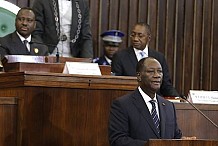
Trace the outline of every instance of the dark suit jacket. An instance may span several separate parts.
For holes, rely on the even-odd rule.
[[[44,56],[48,55],[48,49],[46,45],[33,43],[34,44],[30,44],[30,52],[28,51],[26,47],[20,39],[16,32],[13,32],[1,38],[0,39],[0,53],[3,58],[5,54],[6,55],[29,55]],[[39,41],[32,38],[31,42],[32,41],[35,42],[39,42]]]
[[[107,61],[105,57],[103,56],[101,56],[101,57],[93,59],[94,64],[95,63],[98,63],[98,65],[110,65]]]
[[[82,17],[82,21],[81,25],[80,34],[78,38],[75,43],[70,43],[71,54],[75,57],[79,57],[92,58],[93,56],[93,51],[92,38],[89,21],[89,9],[88,4],[86,0],[71,0],[72,2],[72,22],[70,34],[70,38],[71,40],[75,37],[77,33],[78,23],[78,14],[75,2],[77,1],[78,2]],[[59,19],[55,18],[54,11],[53,0],[36,0],[33,5],[33,9],[35,10],[36,16],[36,21],[37,23],[36,28],[34,32],[34,36],[37,38],[41,38],[44,43],[46,44],[50,44],[57,45],[59,41],[59,35],[57,35],[56,25],[56,21],[54,20],[58,20],[58,24],[60,24],[59,17],[59,11],[57,11],[58,13],[58,18]],[[49,48],[49,52],[51,53],[53,52],[55,48],[51,46]],[[57,5],[57,10],[59,10],[58,7],[58,0],[55,0]]]
[[[177,125],[176,114],[174,104],[157,95],[157,99],[159,108],[160,123],[161,135],[159,136],[155,127],[150,113],[138,89],[129,94],[123,96],[113,101],[111,108],[110,116],[109,121],[109,141],[111,146],[144,146],[146,142],[150,139],[178,139],[182,137],[182,134],[180,130]]]
[[[115,53],[113,57],[112,62],[111,69],[114,74],[120,76],[136,76],[136,66],[138,61],[134,51],[132,47],[129,47],[129,48],[121,50]],[[148,50],[148,56],[156,58],[160,63],[162,67],[163,73],[163,81],[160,90],[160,94],[164,96],[180,96],[173,86],[172,85],[171,81],[167,64],[165,58],[163,54],[154,50],[150,48]]]

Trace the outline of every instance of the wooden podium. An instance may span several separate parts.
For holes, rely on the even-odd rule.
[[[151,139],[144,145],[147,146],[218,146],[218,141],[214,140],[187,140],[177,139],[179,140],[173,139],[168,140],[164,139]]]

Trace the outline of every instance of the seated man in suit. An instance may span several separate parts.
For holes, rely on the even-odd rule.
[[[103,52],[104,54],[99,58],[92,59],[94,63],[98,63],[100,65],[111,65],[112,58],[115,52],[116,54],[117,50],[118,52],[119,46],[122,42],[122,38],[124,35],[121,31],[117,30],[109,30],[105,32],[101,34],[101,35],[103,42],[103,46],[104,52]]]
[[[144,23],[137,23],[133,28],[130,35],[132,46],[128,47],[127,49],[123,49],[119,51],[116,52],[113,57],[112,62],[111,69],[113,74],[120,76],[136,76],[136,72],[135,68],[137,63],[141,58],[148,57],[148,56],[156,58],[160,63],[162,67],[163,71],[163,82],[159,91],[158,94],[165,96],[179,97],[179,95],[175,88],[172,85],[167,64],[165,58],[163,54],[153,49],[149,48],[149,42],[151,39],[151,30],[149,25]]]
[[[109,121],[109,141],[111,146],[144,146],[146,142],[150,139],[178,139],[182,138],[182,134],[180,129],[178,128],[175,108],[173,103],[156,94],[160,88],[162,81],[163,77],[163,73],[161,65],[155,58],[151,57],[147,57],[140,60],[136,67],[136,74],[138,83],[138,87],[132,92],[116,99],[112,102]]]
[[[35,19],[35,15],[32,9],[27,7],[24,7],[19,10],[16,16],[15,23],[16,29],[14,32],[7,35],[1,38],[0,39],[0,54],[2,58],[6,55],[30,55],[43,56],[48,55],[48,49],[46,45],[44,45],[40,42],[32,38],[31,34],[35,28],[36,24]]]

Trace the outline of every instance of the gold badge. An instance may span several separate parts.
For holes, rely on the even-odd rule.
[[[38,48],[34,48],[34,52],[37,54],[39,52]]]

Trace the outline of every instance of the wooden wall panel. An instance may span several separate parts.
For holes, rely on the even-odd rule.
[[[158,50],[162,52],[165,54],[165,58],[166,56],[168,62],[171,62],[169,63],[168,64],[169,70],[174,70],[174,64],[177,62],[174,62],[174,57],[175,53],[174,48],[174,41],[171,41],[174,39],[175,29],[175,10],[176,12],[175,5],[175,0],[169,0],[164,2],[165,4],[165,6],[164,11],[159,12],[159,18],[160,20],[162,19],[162,23],[160,23],[161,21],[159,21],[159,26],[157,27],[162,28],[163,33],[164,31],[162,38],[159,32],[157,35],[158,37],[159,35],[159,39],[157,39],[157,42],[161,42],[163,43],[159,43],[157,47],[155,48],[161,48]],[[163,4],[163,2],[161,2],[159,7],[161,7]],[[171,72],[171,79],[172,78],[173,72]],[[169,21],[169,20],[173,20],[174,21]]]
[[[126,7],[123,6],[126,5],[126,0],[120,0],[120,4],[119,19],[119,28],[115,28],[121,30],[123,32],[125,32],[125,37],[123,39],[123,43],[121,44],[121,48],[126,48],[124,47],[128,46],[129,42],[129,25],[128,21],[129,17],[127,16],[129,16],[129,12],[130,12],[128,8],[129,7],[124,6]]]
[[[94,55],[99,57],[102,53],[102,43],[100,35],[103,31],[110,29],[119,29],[125,33],[125,35],[121,49],[123,49],[130,45],[129,34],[133,25],[137,22],[142,21],[149,23],[151,25],[152,33],[152,39],[149,46],[161,52],[166,56],[173,84],[181,94],[187,95],[190,89],[218,90],[218,80],[216,68],[218,64],[217,58],[218,54],[218,50],[216,48],[218,44],[215,39],[218,37],[218,10],[216,10],[218,4],[217,0],[88,0],[90,8],[90,19],[93,37],[94,47]],[[24,6],[32,6],[34,0],[7,0],[21,7]]]
[[[147,20],[148,12],[147,5],[148,7],[148,0],[139,0],[138,7],[138,21],[141,22],[142,21],[146,21]]]
[[[192,78],[191,85],[191,86],[197,88],[195,89],[199,89],[201,86],[201,80],[199,80],[201,77],[201,50],[202,46],[201,43],[202,39],[201,35],[202,31],[202,23],[203,5],[202,0],[198,0],[200,1],[195,1],[194,11],[195,11],[194,15],[194,19],[193,36],[193,56],[192,61],[193,71],[191,75],[191,80]]]
[[[203,22],[202,43],[203,47],[202,58],[202,69],[203,67],[202,76],[202,89],[210,89],[211,87],[211,73],[210,73],[212,65],[211,67],[212,60],[211,59],[212,48],[211,44],[212,36],[212,12],[213,8],[212,4],[212,0],[206,0],[208,1],[204,1],[203,10]]]
[[[175,43],[174,49],[175,51],[175,55],[174,62],[176,62],[176,67],[174,71],[175,72],[171,72],[171,75],[174,75],[174,78],[172,78],[175,83],[174,85],[178,88],[176,89],[180,89],[179,91],[182,93],[184,93],[184,81],[183,83],[184,77],[184,73],[182,69],[184,66],[183,55],[184,57],[184,42],[183,44],[184,38],[184,21],[185,1],[183,0],[178,0],[180,1],[176,1],[176,5],[175,22],[175,35],[174,39]]]
[[[188,91],[190,89],[191,85],[191,80],[190,76],[193,70],[192,71],[193,67],[192,60],[193,54],[193,50],[191,49],[189,49],[193,47],[193,33],[189,33],[194,29],[193,11],[194,13],[194,1],[186,0],[185,5],[186,8],[184,13],[185,15],[184,21],[185,19],[184,26],[184,61],[184,69],[183,67],[182,71],[183,69],[184,79],[183,81],[185,86],[184,87],[184,91]],[[187,79],[189,79],[189,80],[187,83]]]
[[[212,43],[211,45],[213,46],[213,50],[211,58],[212,58],[212,79],[211,86],[212,84],[211,90],[217,90],[218,86],[218,82],[217,69],[216,67],[218,67],[218,58],[217,60],[218,52],[218,48],[217,50],[218,44],[217,38],[218,30],[218,16],[217,18],[218,10],[218,1],[214,0],[213,3],[213,13],[212,11],[213,17],[212,15],[213,23],[212,21],[213,25],[212,37]]]
[[[96,31],[92,31],[93,38],[93,42],[94,48],[95,48],[99,48],[98,44],[95,42],[99,42],[99,31],[102,29],[98,26],[102,26],[98,24],[102,24],[101,23],[100,19],[99,19],[102,14],[100,10],[101,10],[99,6],[99,1],[94,1],[90,3],[90,8],[92,11],[90,12],[90,16],[91,28],[95,27],[96,29]],[[98,49],[97,49],[98,51],[96,52],[95,50],[94,54],[95,56],[98,54],[95,54],[100,50]]]

